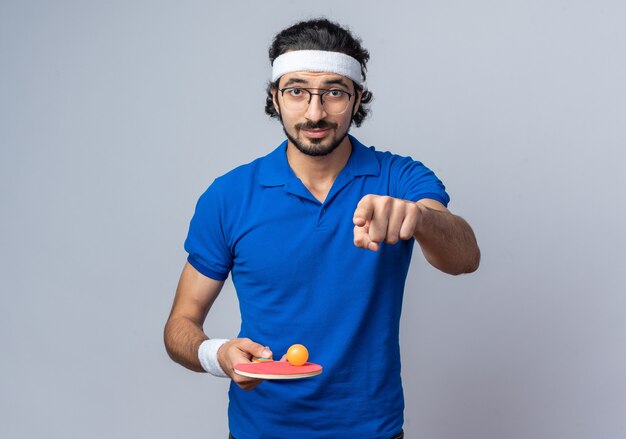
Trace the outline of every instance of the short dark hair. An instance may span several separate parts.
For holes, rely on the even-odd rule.
[[[366,65],[369,59],[369,52],[362,47],[360,39],[353,36],[349,30],[324,18],[299,22],[283,30],[275,36],[269,49],[269,57],[272,64],[276,58],[290,50],[320,50],[344,53],[354,58],[360,63],[363,80],[366,80]],[[359,127],[370,111],[367,105],[373,100],[373,95],[369,90],[361,91],[359,86],[354,83],[356,93],[362,93],[359,109],[353,117],[354,124]],[[265,110],[269,116],[275,118],[279,117],[273,103],[272,89],[278,87],[278,81],[268,83]]]

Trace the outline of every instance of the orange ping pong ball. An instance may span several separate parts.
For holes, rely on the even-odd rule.
[[[301,366],[307,362],[309,354],[306,347],[300,344],[293,344],[288,350],[286,356],[288,362],[294,366]]]

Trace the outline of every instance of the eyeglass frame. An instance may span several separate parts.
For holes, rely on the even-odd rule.
[[[277,90],[281,92],[281,95],[284,100],[284,95],[285,91],[294,89],[303,90],[309,93],[309,97],[306,109],[310,105],[313,95],[320,96],[320,102],[323,108],[324,104],[324,95],[332,91],[338,91],[348,95],[348,105],[346,105],[346,108],[339,113],[334,114],[342,114],[349,108],[349,104],[352,97],[356,95],[356,93],[351,93],[337,88],[325,89],[317,88],[295,87],[285,87]],[[310,90],[323,90],[323,93],[314,93]]]

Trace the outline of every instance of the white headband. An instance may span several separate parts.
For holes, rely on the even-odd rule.
[[[285,53],[279,56],[274,60],[272,68],[272,82],[276,81],[284,74],[298,71],[313,72],[329,72],[336,73],[351,79],[361,86],[365,87],[361,74],[361,65],[356,59],[348,55],[337,52],[314,50],[298,50]]]

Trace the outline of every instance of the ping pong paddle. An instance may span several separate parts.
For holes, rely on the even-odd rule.
[[[301,366],[294,366],[285,361],[266,361],[258,363],[242,363],[235,366],[234,370],[237,374],[248,377],[271,380],[280,379],[297,379],[311,377],[322,373],[322,365],[307,362]]]

